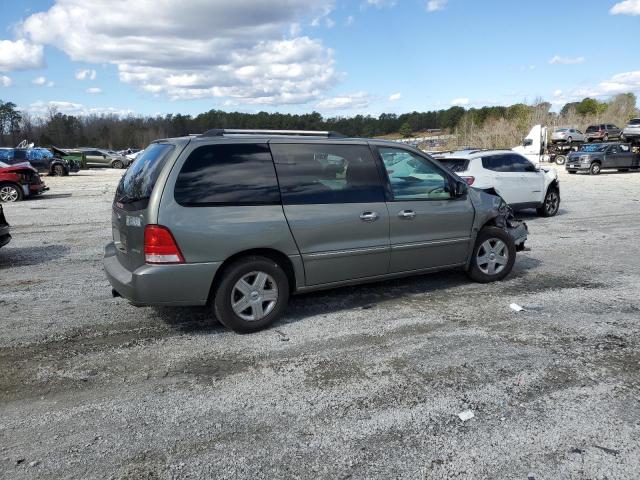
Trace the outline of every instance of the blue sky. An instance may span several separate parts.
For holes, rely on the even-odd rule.
[[[490,1],[466,0],[268,0],[237,0],[232,3],[219,0],[139,0],[132,2],[121,0],[0,0],[0,99],[14,102],[37,116],[52,106],[65,113],[197,114],[213,108],[226,110],[302,112],[319,111],[324,115],[344,115],[438,109],[457,104],[467,107],[532,101],[539,96],[554,103],[555,108],[588,95],[603,98],[630,90],[640,95],[640,59],[636,49],[640,27],[640,0]]]

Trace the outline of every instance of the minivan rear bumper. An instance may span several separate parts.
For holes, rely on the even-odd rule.
[[[105,246],[103,265],[108,279],[114,290],[121,296],[127,299],[135,306],[201,306],[207,303],[214,276],[221,263],[193,263],[170,265],[143,265],[132,272],[123,265],[118,258],[115,244],[111,242]]]

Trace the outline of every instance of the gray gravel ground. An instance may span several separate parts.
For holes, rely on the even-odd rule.
[[[563,205],[559,216],[547,220],[528,215],[531,251],[519,255],[514,272],[504,282],[489,285],[471,284],[462,273],[452,272],[294,297],[285,319],[270,330],[251,335],[236,335],[209,321],[207,310],[134,308],[122,299],[113,299],[101,267],[102,247],[110,238],[110,202],[121,171],[95,170],[64,178],[46,178],[52,191],[40,198],[4,207],[15,237],[0,253],[0,478],[307,478],[640,479],[640,241],[640,173],[562,176]],[[456,415],[469,408],[474,418],[463,423]],[[508,308],[513,301],[528,309],[518,314]]]

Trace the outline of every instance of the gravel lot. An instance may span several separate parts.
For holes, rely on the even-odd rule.
[[[63,178],[45,178],[51,190],[41,198],[4,206],[14,239],[0,253],[0,478],[337,478],[640,479],[640,173],[560,176],[563,199],[559,216],[547,220],[527,214],[532,251],[519,254],[514,272],[503,282],[489,285],[471,284],[462,273],[452,272],[294,297],[284,320],[269,330],[254,335],[235,335],[209,319],[207,310],[135,308],[112,296],[101,267],[102,247],[110,238],[110,205],[121,171],[93,170]],[[456,415],[469,408],[476,416],[464,423]],[[508,308],[514,301],[528,310],[517,313]]]

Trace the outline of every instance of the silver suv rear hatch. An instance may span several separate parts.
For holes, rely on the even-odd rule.
[[[118,259],[123,266],[132,271],[145,263],[144,246],[144,231],[149,219],[148,210],[149,200],[161,171],[166,161],[174,152],[176,145],[169,143],[153,143],[138,156],[123,176],[117,188],[112,211],[112,227],[113,239],[117,252]]]

